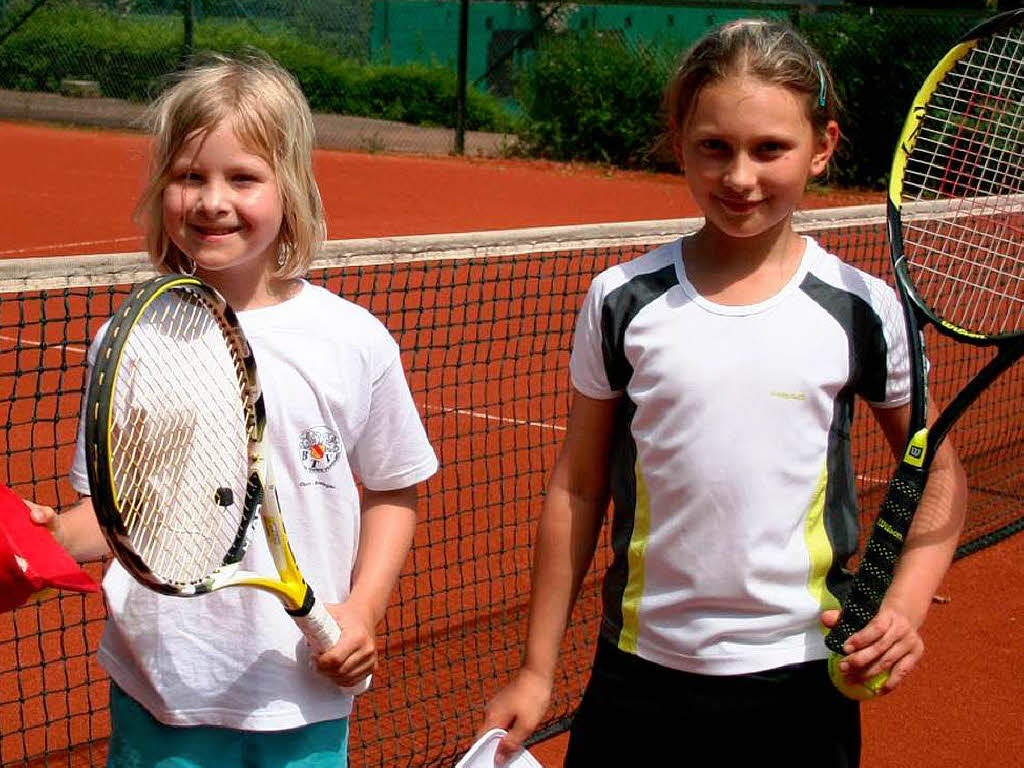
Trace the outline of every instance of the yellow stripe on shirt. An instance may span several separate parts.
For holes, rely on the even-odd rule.
[[[638,459],[635,465],[636,498],[633,529],[627,551],[628,577],[622,598],[622,630],[620,634],[618,646],[623,651],[636,654],[639,625],[639,609],[644,586],[644,561],[650,529],[650,499],[643,476],[642,468]]]
[[[826,578],[833,561],[834,553],[825,528],[824,519],[825,502],[828,483],[828,470],[826,465],[822,471],[806,511],[804,529],[804,536],[810,563],[808,578],[808,590],[823,610],[840,608],[840,602],[828,589]],[[827,630],[822,626],[823,635]]]

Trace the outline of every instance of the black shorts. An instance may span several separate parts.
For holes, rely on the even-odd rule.
[[[571,726],[565,768],[675,766],[737,766],[782,764],[789,768],[857,768],[861,745],[859,704],[840,695],[829,680],[825,661],[814,661],[753,674],[734,676],[699,675],[667,668],[622,651],[603,638],[599,642],[591,677]]]

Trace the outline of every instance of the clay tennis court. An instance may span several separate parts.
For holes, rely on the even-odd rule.
[[[940,593],[947,601],[935,605],[923,635],[929,648],[923,664],[897,694],[864,706],[864,767],[948,765],[981,766],[1019,764],[1024,750],[1024,678],[1013,663],[1024,646],[1024,592],[1018,587],[1024,575],[1024,537],[1017,536],[956,562]],[[674,218],[696,213],[679,176],[635,173],[541,163],[375,155],[320,151],[316,157],[316,167],[328,212],[331,239],[498,229],[548,225]],[[5,212],[0,238],[0,258],[136,251],[142,244],[129,216],[145,172],[145,140],[136,135],[0,123],[0,156],[9,180],[0,186],[0,205]],[[510,429],[501,448],[505,460],[531,468],[536,460]],[[531,750],[547,767],[560,765],[565,736],[535,745]],[[486,654],[477,663],[482,675],[512,664],[515,654],[486,657],[487,648],[462,647],[458,653]],[[409,705],[444,685],[444,680],[407,679]],[[471,434],[455,443],[454,452],[486,451],[486,434]],[[470,431],[460,417],[447,415],[438,430],[446,435]],[[522,530],[514,564],[521,566],[531,531]],[[463,711],[460,726],[471,730],[481,715],[477,709]],[[487,500],[453,497],[437,503],[478,503],[487,508]],[[811,196],[807,207],[829,204],[834,198]],[[445,601],[444,585],[427,583],[424,588],[438,589],[438,601]],[[445,358],[435,350],[424,371]],[[514,482],[499,491],[523,495]],[[455,393],[458,379],[439,382]],[[479,606],[447,606],[468,613]],[[477,366],[499,365],[495,361],[479,360]],[[502,459],[495,459],[494,472],[502,471]],[[538,381],[520,385],[541,390]],[[591,602],[580,609],[598,610]],[[505,393],[512,401],[515,386]]]
[[[322,150],[315,153],[315,168],[327,211],[329,239],[342,239],[677,218],[698,215],[680,176],[511,159],[477,159],[374,154]],[[143,243],[130,217],[146,174],[147,139],[137,134],[0,122],[0,161],[9,182],[0,185],[0,207],[5,213],[0,239],[0,258],[136,251]],[[806,207],[881,201],[880,194],[809,194]]]

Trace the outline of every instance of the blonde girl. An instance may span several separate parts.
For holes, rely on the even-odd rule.
[[[323,208],[312,170],[313,121],[306,101],[293,77],[265,55],[254,53],[238,57],[208,56],[180,76],[152,106],[153,170],[138,207],[153,262],[161,271],[194,273],[218,289],[234,307],[259,364],[282,508],[286,509],[292,547],[343,631],[337,646],[315,657],[273,597],[249,590],[227,591],[192,600],[161,596],[135,583],[115,561],[102,581],[109,613],[98,657],[111,676],[110,766],[345,766],[352,697],[342,690],[370,674],[377,663],[376,632],[412,541],[419,484],[434,473],[437,463],[410,395],[396,344],[382,324],[364,310],[303,278],[324,236]],[[84,496],[63,514],[35,505],[36,521],[50,525],[59,541],[80,561],[106,553],[89,496],[83,444],[80,437],[70,481]],[[266,545],[256,536],[243,565],[256,571],[274,572]]]

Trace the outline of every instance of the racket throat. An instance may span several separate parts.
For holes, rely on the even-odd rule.
[[[299,618],[306,616],[311,612],[316,601],[313,590],[307,585],[305,585],[305,593],[300,605],[296,608],[286,607],[285,609],[288,614],[294,617]]]

